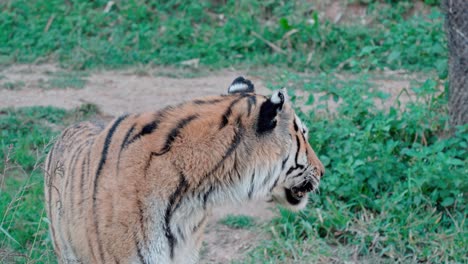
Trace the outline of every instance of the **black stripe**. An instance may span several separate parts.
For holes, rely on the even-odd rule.
[[[252,95],[254,96],[249,96],[248,101],[248,116],[250,116],[252,107],[255,105],[256,105],[256,96]]]
[[[179,198],[173,207],[172,211],[175,212],[182,204],[182,198]],[[185,194],[187,190],[187,188],[185,188],[181,194]]]
[[[127,132],[125,136],[123,141],[122,142],[119,152],[119,156],[123,149],[127,147],[128,145],[135,140],[135,137],[132,139],[133,141],[129,142],[129,138],[134,131],[136,126],[136,124],[133,124],[129,130]]]
[[[193,233],[197,232],[198,230],[206,219],[206,215],[204,215],[200,221],[193,227],[192,232]]]
[[[145,261],[140,248],[138,245],[139,243],[136,233],[135,235],[135,242],[137,249],[137,255],[140,262],[141,263],[146,264],[146,261]]]
[[[70,159],[70,162],[67,167],[68,167],[68,174],[73,176],[76,168],[76,159],[78,159],[81,153],[82,149],[86,144],[88,142],[84,141],[82,142],[73,142],[73,144],[80,144],[74,150],[74,151]],[[65,187],[67,189],[69,183],[68,180],[71,177],[68,177],[66,182]]]
[[[262,186],[266,186],[266,185],[271,179],[268,174],[263,181]]]
[[[88,141],[85,141],[77,143],[80,144],[75,150],[70,159],[70,163],[68,164],[69,168],[68,174],[72,176],[70,177],[68,177],[66,181],[65,188],[66,190],[67,188],[69,183],[69,179],[74,177],[77,164],[77,160],[81,157],[81,152],[82,154],[83,149],[88,143]]]
[[[177,226],[177,230],[180,237],[182,241],[185,241],[185,237],[180,227],[181,226]]]
[[[285,167],[287,160],[288,162],[289,156],[289,155],[282,161],[282,165],[281,170],[283,171]]]
[[[270,192],[275,188],[279,180],[280,176],[279,174],[278,176],[275,180],[272,186],[271,188],[270,186]]]
[[[86,177],[86,179],[89,179],[90,171],[90,162],[91,164],[90,158],[93,142],[94,144],[94,139],[90,141],[90,147],[89,147],[87,156],[82,165],[82,173],[80,181],[80,186],[79,193],[81,198],[80,207],[80,215],[83,215],[84,205],[83,207],[82,203],[84,200],[84,186],[85,178],[83,177]],[[86,175],[84,174],[85,170],[85,163],[86,165]]]
[[[147,162],[146,163],[144,171],[144,176],[146,180],[147,177],[147,173],[149,168],[151,164],[151,162],[154,156],[152,155],[150,155]]]
[[[251,199],[253,194],[254,186],[254,182],[255,172],[253,172],[251,178],[251,182],[250,187],[248,193],[248,198]]]
[[[293,122],[294,124],[294,128],[295,132],[298,132],[298,128],[299,130],[298,125],[295,118]]]
[[[89,141],[86,141],[85,144],[81,145],[79,150],[76,150],[80,153],[77,156],[76,160],[74,162],[71,175],[68,175],[72,177],[72,179],[70,185],[70,193],[69,191],[70,199],[70,212],[73,216],[74,214],[74,201],[73,197],[75,196],[74,189],[74,179],[78,176],[75,176],[75,172],[76,166],[81,155],[85,149],[85,147],[89,145]],[[86,157],[83,157],[81,165],[82,170],[85,165],[84,164]],[[81,180],[83,176],[83,170],[81,172],[78,178],[78,180]]]
[[[295,156],[295,163],[298,164],[298,157],[300,150],[301,145],[300,142],[299,138],[296,134],[296,140],[297,148]]]
[[[231,143],[225,153],[222,157],[220,161],[207,173],[204,176],[198,184],[196,188],[194,188],[194,192],[199,190],[200,186],[202,186],[204,182],[205,181],[209,179],[212,174],[222,166],[226,159],[230,157],[232,154],[237,148],[241,141],[244,132],[242,127],[240,127],[238,132],[235,135]],[[203,208],[206,209],[206,205],[207,203],[208,197],[211,193],[213,190],[213,185],[211,185],[209,190],[204,194],[203,199]]]
[[[160,122],[160,120],[156,120],[144,126],[141,131],[139,135],[138,136],[140,137],[145,135],[148,134],[152,133],[158,126]]]
[[[85,174],[86,168],[86,166],[89,162],[89,155],[87,155],[83,158],[83,162],[81,164],[81,171],[79,180],[78,185],[79,185],[78,196],[79,194],[81,196],[80,200],[82,200],[84,195],[83,193],[84,185],[83,187]],[[80,206],[80,211],[79,215],[81,216],[81,215],[83,211],[83,205]],[[89,149],[88,152],[89,154]],[[81,202],[80,204],[82,204]]]
[[[236,167],[236,158],[234,155],[234,163],[232,168],[228,174],[227,175],[227,180],[229,184],[229,185],[233,185],[235,184],[235,180],[233,179],[234,173],[235,169],[236,171],[235,165]]]
[[[242,127],[240,127],[238,132],[235,135],[233,139],[225,153],[222,157],[220,161],[207,173],[205,175],[194,190],[195,192],[203,184],[205,180],[209,179],[210,176],[217,170],[222,166],[226,159],[228,159],[237,148],[241,141],[244,132]],[[204,208],[206,208],[206,203],[204,203]]]
[[[306,144],[307,146],[308,141],[306,139],[304,134],[302,132],[301,134],[305,145]],[[305,148],[305,155],[308,156],[308,149],[306,145]]]
[[[74,191],[73,193],[74,185],[74,179],[76,178],[75,171],[77,164],[77,162],[80,157],[83,150],[86,145],[87,141],[81,142],[81,144],[75,148],[75,149],[68,165],[69,169],[67,175],[65,183],[65,191],[64,195],[69,197],[69,201],[70,203],[69,208],[65,207],[66,217],[68,221],[73,222],[74,208],[73,199]],[[73,245],[70,227],[72,225],[65,226],[65,233],[69,242],[70,240],[70,249],[72,253],[76,255],[76,251]],[[70,190],[67,189],[70,184]]]
[[[76,125],[71,128],[71,132],[72,131],[69,135],[67,132],[67,137],[62,137],[65,139],[69,139],[73,140],[73,136],[74,138],[78,133],[84,131],[80,128],[82,128],[82,124],[80,123]]]
[[[286,176],[290,175],[290,172],[291,174],[293,170],[294,171],[297,167],[292,166],[292,167],[289,168],[286,174]]]
[[[299,169],[303,169],[305,168],[304,165],[298,164],[295,165],[297,166],[291,167],[289,168],[286,174],[286,176],[289,176],[294,170]]]
[[[102,248],[102,244],[100,240],[100,233],[98,224],[97,211],[97,198],[99,183],[99,178],[101,175],[102,170],[106,162],[110,144],[112,140],[113,135],[120,124],[128,115],[123,115],[116,120],[109,130],[106,136],[101,156],[96,173],[93,186],[94,186],[93,191],[93,210],[94,224],[96,231],[97,240],[99,253],[101,262],[105,262],[104,259],[104,253]]]
[[[120,149],[118,155],[116,169],[116,176],[118,179],[119,175],[120,160],[123,149],[126,148],[129,143],[128,140],[131,135],[135,129],[136,125],[137,124],[133,124],[129,130],[127,132],[121,144]]]
[[[173,234],[170,227],[170,223],[172,216],[173,212],[172,208],[175,201],[187,187],[188,186],[188,182],[186,181],[185,177],[181,172],[180,176],[179,183],[175,191],[170,195],[164,218],[165,222],[164,225],[165,235],[168,241],[170,252],[170,258],[173,259],[174,255],[174,247],[177,242],[176,239]]]
[[[299,164],[298,161],[298,157],[300,152],[300,148],[301,146],[299,137],[296,134],[296,140],[297,148],[295,156],[295,166],[290,167],[287,172],[286,175],[287,176],[291,174],[294,170],[299,169],[303,169],[304,167],[304,165]]]
[[[152,155],[159,156],[164,154],[168,152],[171,148],[172,144],[174,141],[179,135],[182,129],[186,126],[192,121],[196,119],[199,115],[192,115],[183,119],[178,123],[176,127],[173,128],[167,136],[166,141],[163,148],[160,152],[153,152]]]
[[[69,136],[68,134],[73,131],[73,133],[75,133],[80,130],[75,130],[75,129],[80,127],[78,122],[78,124],[75,124],[66,128],[63,132],[61,136],[61,138],[62,140],[67,138]]]
[[[140,228],[142,236],[142,240],[139,240],[137,236],[135,236],[135,245],[137,250],[137,254],[139,259],[141,263],[145,264],[146,262],[144,259],[142,251],[143,246],[147,244],[147,239],[148,241],[147,234],[145,228],[145,223],[143,206],[138,194],[138,189],[137,191],[137,198],[136,196],[137,202],[137,207],[139,211],[139,216]]]
[[[232,113],[232,109],[234,106],[236,104],[241,100],[247,96],[248,96],[247,94],[243,94],[237,98],[230,103],[230,104],[222,116],[220,125],[219,129],[221,129],[227,125],[228,121],[229,118]]]
[[[203,198],[203,209],[206,210],[207,206],[208,199],[209,195],[214,191],[213,185],[212,187],[211,185],[207,192],[204,193]]]
[[[222,157],[221,159],[208,174],[209,175],[210,175],[216,171],[224,162],[227,158],[229,158],[236,149],[240,143],[244,132],[242,128],[240,128],[238,132],[235,135],[231,143],[225,153]]]
[[[132,139],[128,140],[129,136],[130,137],[134,130],[136,126],[136,124],[133,125],[127,133],[121,146],[120,152],[131,144],[145,135],[153,133],[158,127],[162,120],[166,115],[167,112],[173,108],[172,106],[168,106],[163,109],[155,113],[156,119],[149,123],[143,126],[143,127],[139,133],[135,135]]]

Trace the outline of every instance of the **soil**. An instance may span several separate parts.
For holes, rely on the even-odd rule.
[[[241,75],[247,76],[254,82],[258,94],[266,94],[270,93],[261,79],[246,72],[227,70],[211,73],[204,77],[188,78],[174,78],[161,76],[161,71],[167,74],[167,70],[155,69],[147,71],[143,74],[133,71],[102,71],[92,73],[88,76],[82,78],[86,80],[83,89],[44,87],[44,84],[56,74],[64,71],[54,65],[16,65],[0,70],[0,87],[5,87],[5,83],[20,83],[19,87],[0,88],[0,108],[9,107],[38,106],[54,106],[67,109],[71,109],[86,103],[96,104],[104,116],[115,116],[128,112],[139,112],[157,109],[201,96],[222,94],[226,92],[228,86],[234,78]],[[201,263],[226,263],[230,260],[241,260],[247,251],[255,247],[259,242],[268,238],[267,234],[261,232],[261,228],[245,229],[233,229],[219,223],[219,220],[228,215],[246,215],[254,218],[258,226],[266,224],[275,214],[273,206],[263,201],[256,201],[242,206],[226,206],[215,209],[207,226],[204,243],[201,254]],[[386,108],[393,103],[398,96],[401,102],[406,102],[413,99],[412,95],[401,91],[410,87],[410,78],[402,78],[403,74],[393,72],[383,74],[382,80],[373,80],[379,88],[392,96],[382,105]],[[339,103],[331,101],[330,106],[332,111]],[[307,98],[307,94],[303,94],[303,98]]]

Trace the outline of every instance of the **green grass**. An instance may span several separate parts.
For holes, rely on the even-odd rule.
[[[64,89],[66,88],[79,89],[83,88],[86,84],[86,79],[87,73],[83,72],[78,72],[74,71],[70,72],[61,71],[57,72],[50,73],[50,78],[46,81],[39,82],[39,86],[44,89]]]
[[[1,214],[0,229],[0,262],[5,263],[17,262],[24,263],[53,263],[55,258],[48,234],[47,218],[44,209],[42,163],[49,148],[49,143],[60,131],[65,125],[94,115],[98,109],[92,105],[85,105],[75,110],[69,111],[52,107],[36,107],[13,109],[0,109],[0,210]]]
[[[59,62],[63,67],[79,70],[133,66],[137,75],[148,75],[154,65],[171,66],[168,71],[157,71],[161,76],[192,77],[218,68],[231,67],[255,71],[271,89],[288,85],[292,100],[304,102],[313,110],[300,115],[309,127],[311,143],[327,170],[318,194],[311,198],[311,203],[305,211],[296,214],[283,210],[266,228],[272,237],[250,253],[241,263],[419,263],[468,263],[468,231],[467,215],[468,175],[468,126],[458,127],[452,136],[448,130],[447,92],[438,90],[440,85],[447,86],[447,50],[441,11],[435,7],[425,16],[411,16],[412,1],[350,1],[368,4],[366,18],[373,21],[370,25],[333,23],[320,18],[310,1],[203,1],[187,5],[174,0],[163,3],[137,0],[119,1],[108,13],[102,12],[108,1],[12,0],[0,2],[0,68],[13,63]],[[26,262],[49,263],[55,261],[47,231],[47,220],[44,215],[43,182],[40,167],[51,140],[67,123],[88,117],[97,111],[96,106],[88,105],[78,110],[70,111],[49,107],[41,107],[0,110],[0,217],[0,262]],[[381,104],[390,97],[373,83],[386,69],[411,71],[418,75],[424,71],[425,81],[414,81],[411,90],[417,97],[405,105],[396,103],[389,109],[382,109]],[[42,84],[44,88],[81,88],[85,83],[86,72],[57,73]],[[220,222],[235,228],[249,228],[254,222],[250,218],[229,216]],[[199,59],[199,65],[185,65],[187,60]],[[436,5],[438,0],[425,0],[427,4]],[[331,109],[332,101],[339,102],[337,109]],[[21,88],[19,84],[13,84],[11,89]],[[306,91],[306,98],[299,98]]]
[[[0,84],[0,88],[6,89],[9,90],[21,90],[25,85],[26,84],[22,81],[16,81],[12,82],[4,82]]]
[[[244,215],[227,215],[227,216],[220,220],[219,223],[220,223],[231,228],[238,229],[248,229],[254,226],[255,226],[255,221],[252,217]]]
[[[184,4],[174,0],[156,3],[138,0],[118,1],[107,13],[103,11],[108,1],[46,0],[31,1],[21,0],[10,0],[0,2],[0,64],[59,61],[62,66],[77,69],[86,69],[98,67],[115,68],[140,64],[180,66],[189,60],[198,59],[201,66],[212,68],[274,65],[304,71],[309,69],[330,71],[335,69],[350,70],[356,72],[379,68],[404,69],[420,71],[438,69],[441,74],[445,74],[447,52],[441,12],[437,8],[425,16],[406,16],[413,5],[411,1],[399,1],[391,5],[373,1],[368,8],[368,19],[375,21],[369,25],[353,24],[334,24],[319,17],[310,1],[220,1],[200,1]]]

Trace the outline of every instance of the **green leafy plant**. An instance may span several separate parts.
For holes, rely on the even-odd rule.
[[[247,229],[252,227],[255,226],[255,222],[253,218],[248,216],[242,215],[227,215],[227,216],[220,220],[219,222],[224,225],[235,229]]]

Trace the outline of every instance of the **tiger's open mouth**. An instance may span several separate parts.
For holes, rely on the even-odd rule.
[[[285,188],[285,195],[287,200],[290,204],[295,205],[299,204],[304,197],[307,193],[312,191],[315,190],[316,186],[312,177],[310,180],[305,181],[301,184],[297,186],[295,186],[289,189],[290,188]]]

